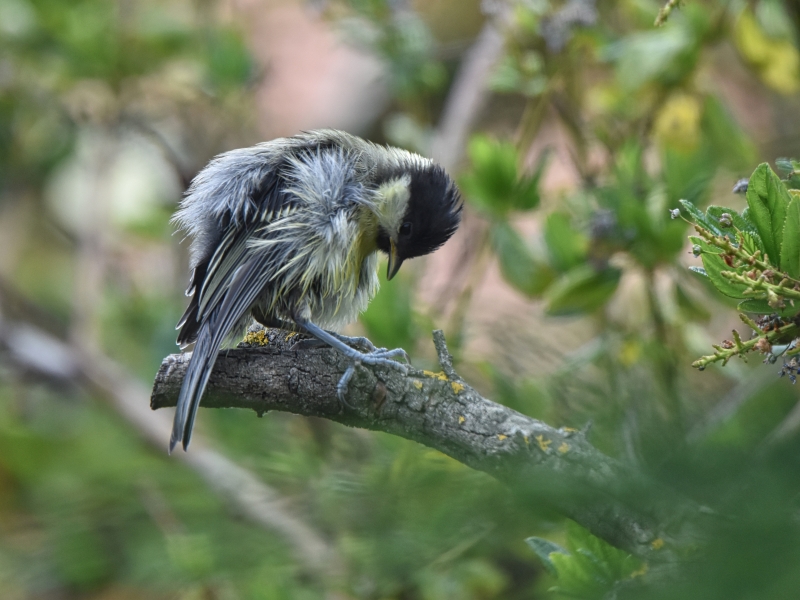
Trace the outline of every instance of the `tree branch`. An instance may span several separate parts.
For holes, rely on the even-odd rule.
[[[676,560],[681,550],[697,541],[691,522],[703,513],[700,507],[593,448],[581,431],[565,428],[558,429],[486,399],[467,384],[455,373],[441,330],[433,333],[443,372],[437,373],[412,369],[407,376],[393,369],[375,368],[375,372],[360,367],[349,385],[347,408],[336,397],[336,383],[348,364],[346,359],[332,349],[291,350],[284,333],[268,329],[269,346],[261,348],[242,347],[223,352],[219,356],[201,405],[208,408],[251,408],[260,415],[272,410],[325,418],[349,426],[385,432],[419,442],[510,485],[538,503],[544,503],[585,526],[596,535],[643,558],[657,562]],[[172,355],[165,358],[155,380],[150,406],[154,409],[175,405],[190,356]]]

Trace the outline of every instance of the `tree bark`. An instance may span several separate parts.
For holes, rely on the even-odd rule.
[[[292,350],[284,332],[268,329],[269,345],[265,347],[241,347],[220,353],[201,404],[205,408],[250,408],[260,415],[273,410],[324,418],[349,426],[390,433],[434,448],[470,467],[488,473],[528,499],[564,514],[614,545],[652,562],[672,562],[696,540],[691,522],[704,512],[700,507],[594,448],[586,438],[586,432],[565,428],[555,428],[485,398],[461,379],[453,368],[441,331],[433,332],[442,371],[438,373],[409,369],[408,375],[391,368],[358,369],[349,385],[346,405],[338,400],[335,386],[347,366],[347,359],[331,348]],[[155,379],[151,402],[152,409],[174,406],[191,355],[183,354],[166,356]]]

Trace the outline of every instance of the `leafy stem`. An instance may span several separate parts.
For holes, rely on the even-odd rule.
[[[737,331],[733,330],[734,341],[726,341],[721,345],[714,345],[715,354],[704,356],[694,362],[692,366],[701,370],[710,364],[721,361],[724,365],[733,357],[738,355],[742,356],[755,349],[763,349],[768,352],[774,342],[789,335],[797,332],[800,328],[797,323],[792,322],[764,333],[747,315],[740,315],[743,321],[754,330],[762,333],[751,340],[743,341]]]
[[[775,303],[774,308],[779,309],[781,298],[787,298],[791,300],[800,300],[800,291],[786,286],[794,281],[787,277],[784,277],[779,284],[774,284],[767,281],[766,276],[767,272],[763,272],[759,275],[755,279],[745,275],[731,271],[722,271],[720,275],[734,282],[744,284],[748,288],[742,293],[747,294],[757,294],[761,292],[766,293],[771,306]]]
[[[777,272],[776,267],[770,263],[768,255],[763,258],[760,250],[756,250],[751,253],[744,249],[741,244],[734,244],[728,236],[715,234],[709,230],[699,225],[695,224],[695,229],[701,238],[722,250],[724,254],[739,259],[742,263],[759,269],[765,272]],[[800,287],[800,281],[782,272],[782,280],[780,286],[781,294],[787,297],[800,298],[800,293],[796,296],[792,296],[786,291],[791,289],[783,286],[790,284],[794,286]],[[750,284],[751,280],[740,281],[740,282]],[[723,272],[721,274],[729,279],[734,279],[728,276]],[[737,232],[741,235],[741,231]]]

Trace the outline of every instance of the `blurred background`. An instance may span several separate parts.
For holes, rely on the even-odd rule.
[[[368,335],[377,345],[406,348],[418,367],[436,367],[430,329],[444,328],[460,373],[486,396],[554,426],[592,427],[589,439],[601,449],[728,517],[713,533],[713,544],[687,559],[678,581],[637,591],[639,598],[797,598],[800,593],[800,408],[795,387],[757,359],[696,372],[689,365],[740,325],[734,308],[693,273],[688,224],[668,214],[683,197],[699,205],[745,206],[731,188],[761,162],[800,155],[800,12],[793,1],[687,0],[654,24],[663,3],[650,0],[313,0],[0,0],[0,595],[2,599],[383,599],[410,600],[602,597],[648,568],[613,552],[556,514],[456,461],[406,440],[284,414],[255,415],[244,411],[201,411],[194,446],[188,455],[167,457],[169,411],[149,412],[149,387],[163,357],[176,351],[174,326],[184,309],[188,245],[168,222],[193,175],[216,153],[316,127],[333,127],[433,156],[458,177],[468,207],[458,235],[431,258],[413,261],[382,291],[351,331]],[[534,535],[569,547],[577,559],[556,571],[524,541]]]

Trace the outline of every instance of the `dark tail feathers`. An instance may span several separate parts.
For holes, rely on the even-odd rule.
[[[213,335],[208,321],[199,328],[197,339],[180,392],[177,404],[169,446],[170,454],[180,441],[184,450],[188,448],[197,411],[202,396],[215,363],[220,345],[217,336]]]

